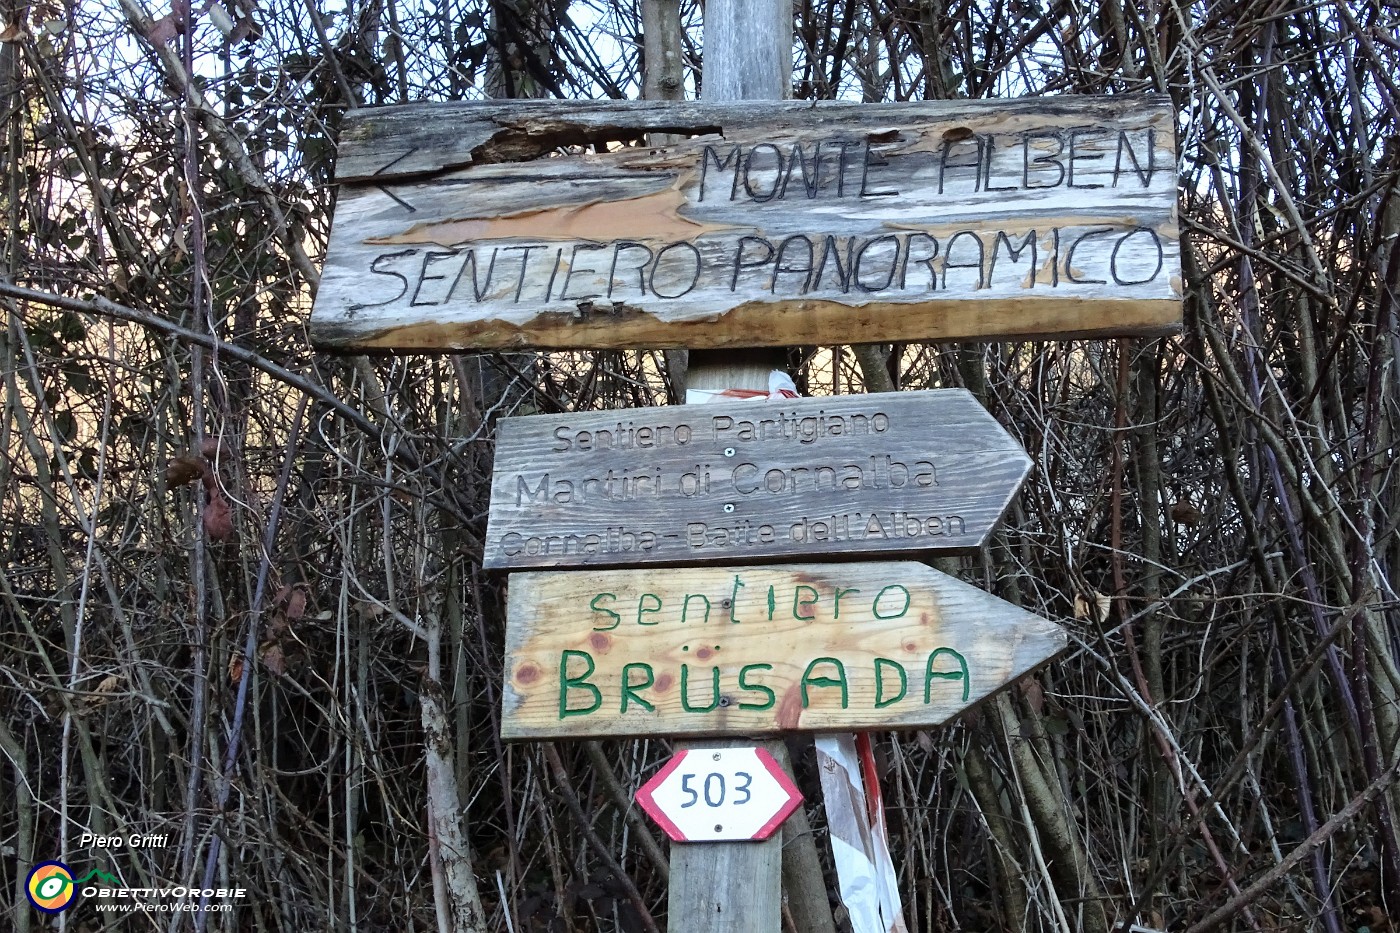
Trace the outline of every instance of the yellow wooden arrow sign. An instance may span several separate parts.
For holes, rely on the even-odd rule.
[[[518,573],[510,576],[502,732],[505,739],[659,735],[757,735],[796,731],[841,731],[932,726],[943,722],[1063,651],[1067,635],[1060,626],[914,561],[749,567]]]

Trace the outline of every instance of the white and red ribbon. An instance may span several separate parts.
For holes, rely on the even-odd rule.
[[[907,933],[899,892],[897,875],[891,859],[878,782],[868,735],[835,734],[817,736],[816,750],[832,848],[837,871],[841,900],[847,909],[853,933]]]

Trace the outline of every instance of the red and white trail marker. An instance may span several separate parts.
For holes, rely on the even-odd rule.
[[[679,752],[637,792],[636,798],[647,814],[676,842],[764,840],[801,804],[802,798],[794,783],[768,751],[754,747],[693,749]]]

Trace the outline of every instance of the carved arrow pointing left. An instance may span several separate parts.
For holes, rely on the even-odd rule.
[[[374,186],[410,213],[417,213],[416,208],[381,184],[377,184]],[[372,176],[379,176],[392,167],[410,156],[417,151],[419,147],[412,147],[401,155],[382,166],[374,172]]]

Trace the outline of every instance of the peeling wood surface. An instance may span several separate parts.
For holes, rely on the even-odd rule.
[[[1065,98],[886,105],[778,102],[499,102],[410,105],[348,114],[336,171],[342,185],[312,325],[313,340],[327,349],[438,350],[531,347],[726,347],[1016,336],[1163,332],[1179,325],[1181,311],[1173,112],[1166,97]],[[688,137],[663,149],[638,145],[645,134],[664,132]]]
[[[509,418],[499,423],[484,563],[487,568],[598,566],[652,563],[759,562],[814,555],[956,552],[977,548],[991,533],[1032,465],[1022,448],[966,389],[768,401],[745,401]]]
[[[476,163],[523,161],[555,151],[556,147],[639,139],[643,133],[722,134],[730,139],[760,138],[771,132],[795,133],[848,131],[855,135],[885,131],[906,124],[935,122],[951,129],[991,127],[1011,122],[1053,125],[1116,125],[1132,120],[1171,118],[1169,98],[1163,95],[1099,97],[1077,96],[875,104],[828,101],[518,101],[496,100],[421,103],[356,109],[344,115],[336,167],[336,182],[376,182],[431,174]]]
[[[1067,638],[1060,626],[914,561],[721,568],[520,573],[509,579],[502,737],[512,739],[663,735],[763,735],[787,732],[906,728],[939,725],[1063,651]]]

